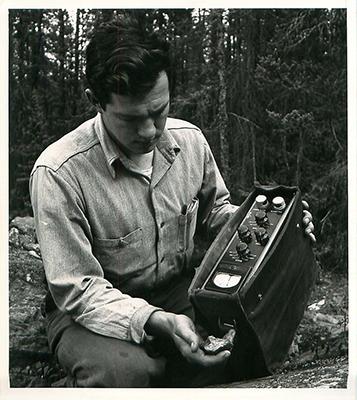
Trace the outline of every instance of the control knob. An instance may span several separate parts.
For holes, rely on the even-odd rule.
[[[239,237],[243,242],[248,243],[252,241],[252,238],[251,233],[249,229],[246,225],[241,225],[238,229],[238,233]]]
[[[263,227],[265,227],[269,226],[269,221],[267,215],[265,211],[258,211],[255,216],[256,223],[260,226]]]
[[[266,230],[267,229],[262,228],[258,228],[255,232],[256,238],[258,243],[264,246],[266,245],[269,240],[269,236]]]
[[[286,205],[285,201],[283,197],[278,196],[274,198],[273,201],[272,200],[274,210],[279,211],[283,211],[285,209]]]
[[[250,251],[248,245],[245,243],[239,243],[236,247],[237,252],[239,257],[242,261],[246,261],[248,260],[250,255]]]
[[[258,195],[255,200],[258,208],[261,209],[266,209],[268,206],[269,205],[267,197],[264,195]]]

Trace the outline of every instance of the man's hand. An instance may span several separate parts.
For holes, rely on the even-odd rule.
[[[316,239],[314,233],[314,226],[312,221],[313,219],[312,214],[308,211],[309,209],[309,205],[306,201],[302,200],[303,210],[303,225],[305,229],[305,233],[310,239],[313,243],[316,243]]]
[[[145,329],[149,334],[166,336],[171,337],[180,352],[187,361],[207,367],[219,364],[227,360],[230,356],[230,352],[226,350],[214,355],[206,355],[199,346],[202,340],[196,332],[193,321],[185,315],[178,315],[162,311],[155,311],[150,317],[145,325]]]

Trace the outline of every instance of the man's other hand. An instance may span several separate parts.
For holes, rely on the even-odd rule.
[[[302,200],[303,212],[303,218],[302,220],[305,232],[305,234],[309,237],[312,242],[312,243],[316,243],[316,238],[314,234],[314,226],[312,221],[313,219],[312,214],[308,211],[309,209],[309,205],[306,201]]]
[[[179,351],[188,362],[198,364],[205,367],[213,366],[227,361],[230,355],[230,352],[226,350],[214,355],[206,355],[199,346],[202,341],[201,337],[196,332],[195,325],[191,319],[184,315],[178,315],[162,311],[155,311],[150,317],[146,323],[145,330],[150,334],[164,335],[171,337]]]

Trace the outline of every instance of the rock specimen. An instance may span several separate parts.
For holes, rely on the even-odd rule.
[[[227,350],[232,350],[233,346],[233,344],[236,332],[234,329],[230,329],[223,337],[224,338],[217,338],[211,335],[204,341],[201,347],[205,353],[209,355],[213,355],[217,354],[222,351]]]

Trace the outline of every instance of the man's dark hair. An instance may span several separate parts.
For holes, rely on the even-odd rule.
[[[94,31],[86,50],[86,78],[89,86],[98,101],[103,108],[109,102],[111,93],[117,93],[123,95],[138,96],[147,94],[154,86],[159,76],[160,72],[164,71],[169,75],[170,60],[168,43],[162,40],[153,32],[146,31],[134,18],[120,17],[115,20],[99,25]]]

